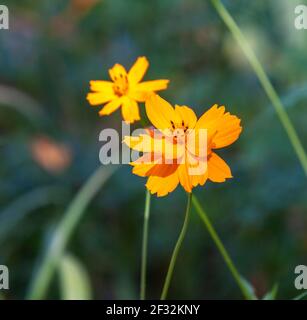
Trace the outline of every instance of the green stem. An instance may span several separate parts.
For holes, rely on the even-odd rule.
[[[247,290],[240,275],[238,271],[226,250],[223,244],[213,226],[208,216],[199,203],[199,202],[195,196],[193,196],[192,202],[197,212],[201,219],[204,223],[210,235],[217,247],[225,262],[241,290],[244,297],[249,300],[250,299],[250,295]]]
[[[85,211],[89,203],[98,192],[102,186],[114,171],[101,166],[93,174],[76,195],[56,228],[47,247],[42,260],[35,271],[27,296],[28,299],[42,299],[45,295],[55,270],[67,244],[73,232]]]
[[[167,296],[168,291],[174,268],[177,258],[179,252],[186,233],[188,225],[190,215],[190,211],[191,203],[192,193],[189,193],[188,196],[187,208],[186,209],[184,222],[179,236],[172,255],[167,274],[163,288],[161,296],[161,300],[165,300]]]
[[[307,156],[302,144],[293,125],[286,112],[281,100],[269,79],[265,72],[265,71],[261,64],[245,37],[236,23],[230,14],[221,2],[220,0],[211,0],[211,1],[221,18],[229,29],[233,36],[240,46],[253,69],[259,80],[264,90],[271,101],[280,120],[285,130],[305,173],[307,176]]]
[[[149,190],[147,190],[146,193],[145,203],[144,218],[143,229],[142,250],[141,271],[141,275],[140,294],[140,298],[141,300],[145,300],[146,294],[146,278],[147,258],[148,234],[149,221],[150,211],[150,202],[151,196]]]

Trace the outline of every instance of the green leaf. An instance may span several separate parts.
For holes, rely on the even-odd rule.
[[[91,291],[91,287],[89,279],[87,272],[82,264],[76,258],[69,254],[65,254],[60,261],[58,268],[60,278],[61,296],[63,300],[87,300],[91,299],[92,295]]]
[[[243,277],[241,275],[241,282],[244,287],[245,290],[249,297],[249,300],[258,300],[257,296],[256,296],[254,287]]]
[[[99,166],[96,170],[82,187],[71,202],[63,216],[56,227],[47,246],[44,250],[43,256],[40,260],[38,267],[34,272],[27,294],[27,299],[32,299],[36,300],[44,298],[54,273],[62,256],[66,246],[73,234],[81,219],[85,213],[89,204],[105,183],[116,170],[117,168],[106,169],[105,166]]]
[[[272,287],[271,291],[270,291],[264,295],[265,296],[261,299],[264,300],[275,300],[277,295],[278,289],[278,284],[276,284]]]

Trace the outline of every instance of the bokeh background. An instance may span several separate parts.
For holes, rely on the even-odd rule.
[[[234,178],[222,184],[209,183],[195,191],[240,271],[252,283],[259,298],[278,283],[278,298],[289,299],[300,293],[294,288],[294,267],[307,262],[307,208],[306,177],[273,108],[240,49],[208,0],[51,0],[29,1],[11,0],[2,2],[10,9],[10,30],[0,30],[0,146],[1,154],[0,173],[0,263],[10,268],[10,290],[1,292],[4,299],[23,299],[40,258],[48,244],[49,235],[62,217],[73,198],[89,177],[100,165],[98,156],[102,144],[98,139],[99,132],[106,127],[120,128],[120,111],[104,118],[98,117],[97,108],[90,107],[85,98],[89,88],[89,80],[108,79],[107,69],[117,62],[129,68],[138,56],[147,55],[151,65],[145,79],[170,78],[170,87],[161,95],[172,102],[192,106],[199,116],[214,103],[225,104],[230,112],[241,117],[244,129],[240,139],[231,147],[220,152],[231,166]],[[138,299],[145,179],[132,175],[130,166],[120,166],[104,185],[84,213],[67,246],[67,251],[77,259],[88,276],[93,299]],[[304,145],[307,150],[306,110],[307,94],[307,32],[294,29],[294,6],[305,1],[273,0],[253,1],[239,0],[224,2],[242,29],[260,59],[282,99]],[[178,299],[238,299],[242,295],[194,210],[188,232],[178,260],[168,297]],[[183,220],[186,197],[182,189],[178,189],[166,198],[153,198],[150,225],[148,272],[148,298],[159,297],[172,250]],[[60,270],[53,277],[46,298],[63,298]]]

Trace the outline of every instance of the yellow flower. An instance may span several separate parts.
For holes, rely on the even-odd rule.
[[[214,105],[198,119],[190,107],[176,105],[174,109],[169,103],[157,95],[153,94],[146,99],[146,112],[150,121],[158,130],[158,134],[151,129],[147,129],[144,134],[136,137],[125,137],[124,142],[132,149],[142,152],[142,156],[132,163],[134,174],[148,178],[146,186],[152,194],[157,193],[158,196],[164,196],[173,191],[179,183],[188,192],[198,185],[204,185],[208,179],[214,182],[223,182],[232,176],[230,168],[213,150],[228,146],[237,140],[242,130],[239,118],[225,111],[225,106]],[[206,141],[202,140],[201,133],[205,131]]]
[[[144,102],[147,94],[166,89],[168,84],[169,80],[156,80],[140,82],[144,76],[149,66],[149,63],[146,57],[139,57],[128,72],[126,70],[122,65],[116,64],[109,70],[109,74],[112,81],[90,81],[90,88],[93,92],[87,94],[87,99],[91,105],[95,106],[105,104],[105,105],[99,112],[100,116],[108,115],[112,113],[120,107],[121,107],[123,119],[128,123],[132,123],[140,119],[138,104],[138,102]]]

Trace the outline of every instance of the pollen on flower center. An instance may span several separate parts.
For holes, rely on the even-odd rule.
[[[127,76],[121,73],[117,76],[114,76],[114,83],[113,88],[114,92],[117,96],[121,96],[126,94],[127,93],[129,88],[129,84]]]
[[[174,139],[177,139],[179,137],[181,138],[185,136],[188,129],[188,128],[187,124],[186,126],[183,120],[182,123],[178,125],[171,121],[171,129]]]
[[[178,128],[174,130],[173,133],[174,136],[184,136],[185,134],[185,133],[184,129],[180,128]]]

